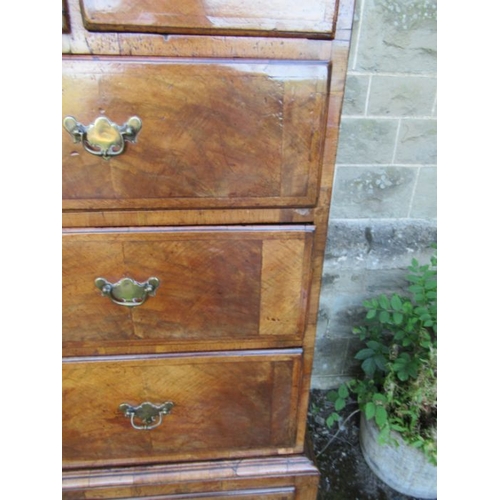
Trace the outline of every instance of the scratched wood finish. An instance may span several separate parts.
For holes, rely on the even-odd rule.
[[[258,30],[234,28],[229,32],[206,31],[202,28],[198,30],[164,34],[143,32],[91,31],[85,28],[79,0],[68,0],[70,31],[62,36],[62,53],[78,61],[78,55],[95,56],[98,61],[116,56],[129,62],[132,56],[143,62],[161,59],[184,64],[190,61],[194,63],[249,62],[255,63],[314,64],[328,67],[322,124],[318,136],[321,145],[318,156],[316,186],[309,205],[302,196],[284,202],[285,197],[249,198],[199,197],[190,201],[169,199],[166,205],[154,205],[154,198],[143,198],[149,203],[122,201],[123,205],[108,205],[99,198],[100,207],[93,205],[94,198],[87,200],[64,200],[63,226],[69,228],[109,227],[111,232],[122,226],[126,232],[132,227],[159,226],[267,224],[310,224],[314,226],[312,256],[309,268],[311,275],[304,333],[298,344],[282,336],[248,339],[243,344],[226,338],[222,344],[195,341],[208,352],[213,348],[231,350],[236,357],[239,348],[254,349],[279,348],[280,352],[292,347],[300,347],[303,352],[300,365],[300,374],[295,382],[298,394],[294,417],[296,425],[296,443],[303,445],[305,437],[306,421],[324,251],[327,238],[328,219],[343,95],[354,6],[354,0],[331,1],[336,11],[331,33],[326,36],[318,32],[314,34],[264,31],[259,23]],[[316,499],[317,475],[305,475],[291,467],[293,455],[286,455],[286,472],[278,477],[263,471],[272,470],[264,451],[256,461],[255,470],[260,469],[260,473],[251,474],[249,468],[232,478],[221,477],[222,461],[211,461],[204,477],[203,467],[197,462],[185,464],[189,478],[184,481],[171,468],[163,479],[156,475],[151,464],[135,474],[130,467],[110,469],[89,469],[74,471],[73,488],[64,488],[64,498],[168,498],[173,499],[207,497],[248,495],[258,490],[257,498],[265,498],[264,491],[277,487],[285,495],[293,487],[294,500]],[[174,344],[145,344],[145,350],[138,349],[135,341],[130,343],[135,352],[149,353],[175,351],[191,356],[181,342]],[[72,352],[66,347],[66,355],[102,354],[98,349],[86,351],[81,347]],[[114,348],[108,345],[103,352],[108,354],[129,353],[124,347]],[[231,470],[248,459],[238,459],[229,466]],[[296,120],[302,112],[297,106]],[[293,179],[293,186],[301,178]],[[169,467],[183,467],[181,463]],[[279,453],[290,453],[282,449]]]
[[[165,228],[119,231],[65,231],[63,235],[63,344],[65,354],[120,352],[142,352],[146,349],[182,349],[191,351],[206,348],[224,348],[225,342],[267,346],[285,341],[300,345],[304,332],[308,295],[313,233],[312,226],[289,227],[237,228]],[[103,297],[93,282],[99,276],[113,284],[126,277],[142,282],[153,276],[161,280],[156,295],[140,306],[131,308],[115,304],[107,297]]]
[[[337,4],[335,0],[263,0],[182,0],[148,0],[82,0],[82,11],[85,27],[91,31],[136,32],[179,33],[187,33],[219,35],[224,34],[257,34],[276,37],[280,36],[331,37],[333,33]]]
[[[65,211],[62,215],[62,228],[107,227],[119,227],[162,226],[221,225],[250,224],[310,224],[314,222],[314,209],[305,208],[297,209],[224,209],[172,210],[102,211]]]
[[[63,54],[151,55],[181,57],[242,57],[272,59],[300,59],[329,60],[331,56],[331,47],[340,44],[347,46],[350,39],[354,0],[340,0],[338,10],[333,41],[302,38],[273,38],[265,35],[263,31],[261,36],[212,36],[200,34],[193,36],[182,34],[164,34],[105,32],[91,32],[84,28],[79,0],[68,0],[69,17],[71,21],[71,29],[69,33],[62,36],[62,50]]]
[[[67,58],[63,62],[63,117],[72,116],[87,126],[102,114],[121,126],[130,116],[139,116],[143,123],[136,144],[128,144],[125,152],[107,161],[85,151],[80,144],[74,144],[71,135],[63,130],[63,208],[74,209],[189,207],[266,206],[312,205],[316,200],[326,105],[328,66],[323,63],[288,62],[190,61],[179,62],[165,59]]]
[[[76,471],[70,470],[63,472],[63,500],[152,498],[161,499],[214,498],[208,495],[220,495],[223,499],[253,494],[256,500],[274,498],[265,496],[280,493],[296,500],[316,500],[316,486],[319,474],[308,454],[300,455],[252,458],[229,460],[128,467],[124,469],[90,470]]]
[[[298,400],[302,353],[300,349],[289,350],[247,351],[183,355],[164,355],[136,357],[66,358],[63,367],[63,463],[66,468],[94,466],[169,462],[291,453],[302,451],[302,443],[297,443],[295,414]],[[129,417],[125,417],[118,407],[123,403],[137,406],[145,402],[162,404],[168,401],[175,403],[171,413],[165,416],[161,425],[152,430],[138,430],[133,428]]]

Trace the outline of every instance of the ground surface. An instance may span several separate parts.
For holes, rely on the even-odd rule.
[[[308,425],[318,466],[321,476],[318,500],[415,500],[414,498],[403,495],[393,490],[378,479],[371,471],[364,459],[358,442],[359,422],[359,413],[351,416],[344,424],[340,430],[336,424],[330,431],[324,422],[333,409],[326,397],[327,391],[313,390],[311,396]],[[356,409],[356,405],[352,402],[341,412],[341,416],[346,420]]]

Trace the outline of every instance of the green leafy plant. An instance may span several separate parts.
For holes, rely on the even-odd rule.
[[[363,346],[354,357],[359,361],[363,376],[350,380],[328,394],[328,399],[333,403],[334,409],[325,422],[330,427],[341,420],[339,412],[344,409],[350,398],[354,398],[367,419],[374,419],[380,431],[379,442],[396,444],[391,437],[391,431],[397,431],[405,442],[422,450],[431,463],[437,464],[437,443],[436,436],[437,414],[437,256],[433,255],[429,264],[422,265],[414,258],[408,269],[408,295],[381,295],[363,302],[366,312],[365,322],[352,330],[362,342]]]

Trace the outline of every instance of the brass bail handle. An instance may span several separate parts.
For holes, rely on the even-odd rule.
[[[175,403],[168,401],[158,405],[149,402],[145,402],[135,407],[127,403],[123,403],[119,406],[119,410],[123,413],[125,417],[130,417],[130,421],[133,428],[139,430],[150,430],[155,428],[162,424],[163,415],[168,415],[173,407]]]
[[[80,123],[72,116],[68,116],[64,118],[63,125],[65,129],[72,137],[74,143],[82,143],[85,150],[94,155],[99,156],[106,160],[118,155],[124,151],[126,142],[136,143],[137,136],[142,127],[142,123],[139,117],[135,116],[128,119],[127,122],[120,126],[103,116],[98,117],[94,122],[87,126]]]
[[[142,305],[150,296],[154,296],[160,284],[160,280],[155,277],[150,277],[146,282],[138,282],[130,278],[124,278],[116,283],[111,283],[99,276],[95,281],[95,286],[101,291],[101,295],[109,297],[112,302],[119,305],[127,307],[134,307]]]

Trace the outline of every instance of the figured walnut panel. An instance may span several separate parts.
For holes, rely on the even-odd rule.
[[[213,34],[255,34],[271,36],[307,36],[329,38],[333,33],[337,2],[330,0],[259,0],[186,0],[181,1],[175,0],[82,0],[82,7],[84,23],[87,29],[97,31]]]
[[[90,353],[144,352],[145,345],[157,351],[156,346],[182,345],[183,349],[192,351],[209,342],[212,349],[228,347],[226,343],[237,342],[241,346],[248,342],[253,346],[279,345],[284,339],[299,345],[304,334],[309,288],[313,228],[309,226],[288,227],[272,226],[267,228],[169,228],[126,230],[65,231],[63,235],[63,347],[69,354]],[[99,276],[114,284],[126,277],[142,282],[154,276],[161,281],[156,295],[137,307],[131,308],[113,304],[93,283]]]
[[[183,62],[161,59],[67,57],[63,62],[63,116],[73,116],[84,125],[89,125],[102,114],[120,126],[131,116],[139,116],[143,123],[136,144],[127,144],[125,152],[107,161],[87,152],[63,129],[63,209],[200,208],[206,207],[311,206],[317,199],[327,104],[328,64],[320,62],[262,62],[221,60],[217,61],[193,60]]]
[[[290,350],[226,352],[207,354],[145,356],[141,357],[66,358],[63,365],[63,465],[68,468],[78,468],[84,466],[119,465],[250,456],[297,451],[296,414],[299,393],[298,386],[301,370],[301,349]],[[171,413],[163,417],[163,422],[153,430],[137,430],[118,408],[124,403],[137,406],[145,402],[160,404],[168,401],[175,403]]]

